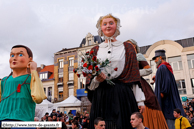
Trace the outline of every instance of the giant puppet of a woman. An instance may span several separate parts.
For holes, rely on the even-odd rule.
[[[109,67],[104,69],[104,71],[99,75],[93,78],[87,77],[87,82],[88,98],[92,103],[90,115],[90,129],[94,129],[94,119],[98,117],[104,118],[106,125],[106,129],[132,129],[130,122],[130,117],[133,112],[138,112],[138,105],[141,111],[144,107],[144,103],[145,98],[144,94],[141,89],[140,81],[140,77],[138,65],[135,51],[132,45],[128,43],[124,43],[115,39],[120,33],[119,29],[120,27],[120,20],[110,14],[109,15],[103,16],[98,20],[97,25],[99,35],[104,37],[105,41],[98,46],[96,46],[92,49],[97,56],[97,58],[104,62],[108,58],[111,62],[110,64],[112,68],[118,67],[117,71]],[[106,78],[111,79],[116,85],[109,85],[105,80]]]
[[[152,70],[145,58],[140,52],[140,50],[138,46],[136,41],[132,39],[125,41],[133,45],[134,48],[137,54],[137,58],[139,65],[141,80],[141,84],[143,91],[145,95],[146,100],[144,101],[145,107],[145,109],[143,113],[144,121],[143,120],[144,125],[150,129],[168,129],[168,127],[166,121],[162,112],[158,101],[157,98],[154,93],[151,87],[143,77],[144,76],[146,76],[152,73]]]
[[[21,45],[17,45],[12,47],[10,54],[10,58],[9,61],[11,70],[12,68],[12,73],[8,76],[3,78],[1,82],[0,83],[0,123],[1,125],[1,121],[34,121],[36,103],[41,103],[43,99],[46,99],[41,80],[39,79],[38,74],[36,70],[37,68],[37,64],[33,60],[33,56],[32,52],[28,47]],[[27,68],[29,68],[31,72],[31,74],[28,73]]]

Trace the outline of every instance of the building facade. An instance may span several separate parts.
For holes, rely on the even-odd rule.
[[[42,64],[41,67],[41,69],[39,73],[39,78],[41,79],[43,86],[46,97],[47,95],[47,100],[51,102],[55,101],[54,100],[54,89],[55,91],[54,86],[54,65],[50,65],[46,66]]]
[[[76,95],[76,90],[78,87],[78,81],[77,83],[78,77],[73,73],[73,69],[77,67],[78,67],[77,56],[77,48],[73,48],[69,49],[63,49],[60,51],[54,54],[54,76],[55,80],[54,87],[55,87],[54,96],[55,102],[64,100],[70,96],[71,95],[77,96]]]
[[[166,51],[166,61],[171,64],[173,71],[177,84],[180,96],[181,97],[185,96],[189,98],[194,98],[194,38],[187,38],[189,39],[175,40],[177,41],[167,40],[162,40],[157,42],[152,45],[141,47],[140,48],[141,53],[144,54],[144,55],[151,67],[153,71],[153,72],[151,75],[144,77],[148,82],[152,82],[152,78],[156,73],[157,70],[155,62],[151,59],[154,57],[156,49],[157,50],[162,49]],[[154,84],[152,87],[153,87],[154,90]]]

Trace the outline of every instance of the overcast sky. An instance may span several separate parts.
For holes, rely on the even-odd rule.
[[[121,19],[121,35],[116,39],[123,41],[133,38],[138,42],[139,46],[143,46],[150,45],[160,40],[175,40],[194,37],[194,0],[135,0],[110,0],[106,1],[102,0],[73,0],[69,1],[61,0],[0,0],[0,74],[0,78],[2,78],[10,73],[9,62],[9,56],[10,50],[13,45],[22,44],[31,48],[34,54],[34,59],[40,67],[40,64],[50,65],[54,63],[54,53],[64,48],[69,48],[78,47],[83,39],[89,32],[94,35],[97,35],[96,23],[99,17],[110,13]]]

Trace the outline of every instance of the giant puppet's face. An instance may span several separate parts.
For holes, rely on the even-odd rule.
[[[156,68],[162,63],[161,57],[157,57],[155,58]]]
[[[13,69],[26,69],[28,65],[28,63],[32,60],[31,56],[29,59],[29,56],[25,48],[21,47],[17,48],[14,48],[11,50],[9,62],[10,64],[10,68]]]
[[[104,18],[102,21],[101,25],[101,29],[105,36],[110,37],[114,35],[117,27],[117,25],[113,18]]]

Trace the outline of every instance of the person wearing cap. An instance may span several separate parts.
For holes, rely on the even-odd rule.
[[[155,94],[157,97],[161,108],[168,125],[169,129],[173,129],[175,128],[174,125],[175,119],[173,115],[173,113],[174,109],[179,108],[184,114],[184,112],[180,98],[176,82],[174,77],[172,68],[170,64],[166,62],[166,59],[165,50],[156,50],[155,52],[155,56],[151,59],[155,60],[156,65],[157,69],[156,76],[152,79],[155,80]],[[182,115],[185,116],[185,114]]]

